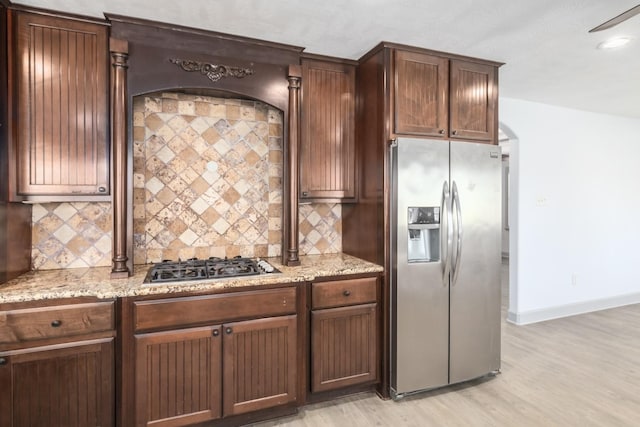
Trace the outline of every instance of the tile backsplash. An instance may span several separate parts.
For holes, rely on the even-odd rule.
[[[47,203],[33,205],[32,222],[32,269],[39,270],[83,267],[106,266],[111,265],[111,255],[112,243],[111,238],[112,216],[110,203]]]
[[[133,120],[133,179],[134,263],[140,264],[180,258],[241,255],[255,257],[281,255],[282,231],[283,121],[281,112],[261,102],[175,93],[134,97]],[[111,265],[111,205],[107,203],[50,203],[33,205],[32,263],[33,269],[51,269]],[[313,203],[299,205],[299,227],[300,255],[341,252],[342,221],[340,204]]]

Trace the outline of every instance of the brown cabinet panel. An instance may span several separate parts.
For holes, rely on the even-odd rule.
[[[300,198],[305,199],[323,198],[338,199],[355,198],[355,156],[354,152],[355,128],[355,66],[346,64],[303,59],[302,64],[302,142],[300,148]]]
[[[344,280],[339,280],[327,282],[312,283],[312,309],[327,308],[365,303],[376,302],[377,294],[377,279],[374,277]]]
[[[337,308],[312,311],[311,317],[312,361],[312,392],[326,391],[352,385],[375,381],[377,377],[377,309],[376,304],[368,304]]]
[[[291,314],[296,312],[296,289],[292,287],[285,288],[190,297],[169,298],[165,299],[134,302],[135,331],[158,328],[190,326],[207,323],[221,323],[225,321],[255,317],[275,316],[285,314]]]
[[[229,416],[267,408],[296,401],[297,367],[297,315],[291,315],[223,324],[224,369],[223,388],[224,415]]]
[[[450,126],[452,139],[469,139],[493,142],[496,136],[497,74],[497,68],[493,66],[457,60],[451,60],[450,96]]]
[[[136,426],[181,426],[210,420],[221,417],[221,326],[213,326],[184,330],[135,335],[136,367],[135,387],[136,405]]]
[[[17,85],[14,103],[16,110],[13,116],[16,122],[17,192],[20,196],[56,195],[60,196],[87,195],[105,195],[109,194],[108,111],[108,26],[64,18],[17,11],[13,11],[13,32],[15,39],[15,50],[11,56]]]
[[[36,348],[0,353],[0,387],[4,392],[0,402],[0,425],[5,426],[110,426],[114,424],[114,350],[113,337],[104,340],[83,341],[61,345]]]
[[[400,134],[415,134],[439,137],[446,137],[447,133],[448,103],[448,73],[449,61],[445,58],[420,53],[400,51],[395,51],[395,133]]]
[[[114,311],[114,302],[100,302],[98,303],[76,304],[61,306],[41,307],[4,311],[0,311],[0,344],[22,342],[41,339],[73,336],[111,330],[115,328]]]

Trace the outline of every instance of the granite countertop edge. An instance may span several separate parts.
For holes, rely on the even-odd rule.
[[[213,292],[234,288],[263,286],[277,284],[300,283],[311,281],[323,277],[373,273],[381,273],[384,267],[340,252],[339,254],[309,255],[299,257],[302,265],[294,267],[282,266],[280,258],[266,258],[272,265],[281,271],[281,274],[255,276],[239,278],[230,278],[219,280],[187,281],[168,284],[144,284],[143,281],[151,265],[136,265],[132,276],[121,279],[110,279],[110,267],[101,267],[54,270],[31,271],[0,285],[0,303],[7,303],[82,297],[93,297],[101,299],[193,292]]]

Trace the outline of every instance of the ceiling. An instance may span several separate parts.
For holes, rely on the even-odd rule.
[[[589,35],[588,30],[638,4],[638,0],[390,0],[327,0],[317,1],[295,0],[192,0],[180,2],[173,0],[21,0],[16,3],[98,17],[102,17],[104,12],[177,24],[305,47],[307,52],[353,59],[357,59],[382,40],[504,62],[500,70],[500,95],[509,97],[597,112],[640,118],[640,14],[611,29]],[[628,47],[607,51],[596,49],[597,44],[618,34],[634,38]]]

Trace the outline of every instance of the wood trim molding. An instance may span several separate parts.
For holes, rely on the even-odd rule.
[[[286,248],[283,252],[283,264],[290,266],[300,266],[298,242],[298,158],[300,139],[300,94],[302,71],[300,65],[290,65],[288,73],[289,88],[289,110],[288,133],[288,143],[286,147],[285,158],[283,198],[283,219],[284,241]]]
[[[127,92],[128,42],[111,37],[110,42],[110,49],[112,70],[111,87],[111,107],[112,129],[111,134],[113,175],[112,207],[113,213],[112,256],[112,265],[111,278],[125,278],[131,274],[127,266],[127,220],[126,216],[127,208]]]

